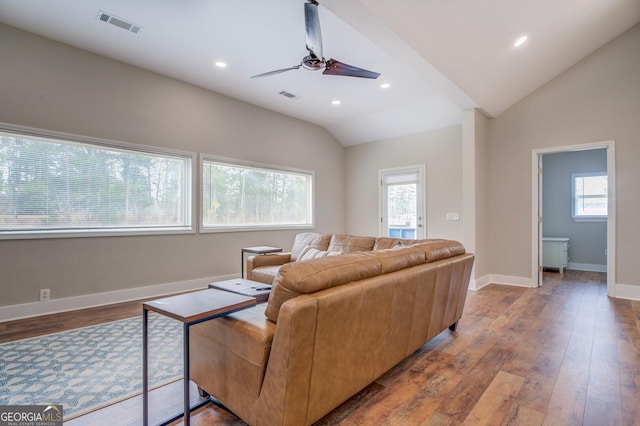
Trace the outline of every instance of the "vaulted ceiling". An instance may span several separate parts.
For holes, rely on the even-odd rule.
[[[328,75],[302,68],[263,78],[249,78],[255,74],[298,65],[306,54],[303,0],[186,0],[0,0],[0,22],[211,90],[326,127],[344,146],[383,139],[461,123],[463,109],[479,108],[492,118],[640,21],[640,0],[323,0],[319,7],[324,56],[383,74],[377,80]],[[103,13],[140,29],[136,32],[100,20]],[[523,35],[528,37],[524,44],[515,48],[514,42]],[[220,61],[227,63],[224,69],[215,65]]]

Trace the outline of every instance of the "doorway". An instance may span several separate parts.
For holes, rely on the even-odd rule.
[[[380,236],[411,239],[420,239],[425,238],[425,190],[425,165],[401,168],[383,169],[379,171],[380,190],[379,195],[380,203]]]
[[[543,273],[544,267],[558,268],[560,272],[567,267],[574,269],[607,272],[607,287],[609,295],[613,295],[613,288],[615,281],[615,165],[614,141],[561,147],[533,151],[532,164],[533,181],[532,201],[534,207],[532,221],[532,279],[535,286],[543,285]],[[592,175],[602,172],[606,173],[604,193],[586,194],[577,190],[576,183],[583,183],[586,179],[593,180]],[[584,204],[579,204],[585,200],[596,202],[603,194],[605,198],[605,218],[595,215],[584,215]],[[569,246],[569,258],[563,260],[563,255],[562,247]]]

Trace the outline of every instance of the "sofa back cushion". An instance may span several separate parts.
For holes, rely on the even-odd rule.
[[[378,250],[366,253],[370,256],[374,257],[380,262],[381,268],[381,273],[385,274],[417,265],[422,264],[426,262],[426,257],[425,250],[411,246],[398,246],[391,249]]]
[[[452,240],[431,240],[431,241],[415,244],[411,246],[423,251],[424,251],[426,258],[426,262],[433,262],[466,253],[465,248],[460,242]]]
[[[291,261],[295,261],[301,253],[307,246],[321,251],[325,251],[328,249],[332,234],[310,233],[300,233],[296,235],[291,251]]]
[[[377,237],[374,245],[373,250],[378,250],[391,249],[400,246],[405,245],[404,240],[400,238],[384,237]]]
[[[341,285],[375,276],[381,274],[381,264],[378,259],[365,253],[353,253],[340,256],[332,256],[301,262],[294,262],[283,265],[273,283],[265,314],[270,321],[277,322],[280,308],[286,301],[302,294],[312,293]]]
[[[332,234],[328,249],[329,251],[347,253],[363,251],[371,251],[375,243],[376,237],[355,236],[340,234]]]

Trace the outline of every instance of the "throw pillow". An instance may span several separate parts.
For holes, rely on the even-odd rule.
[[[308,246],[301,252],[297,259],[299,261],[307,260],[331,256],[341,255],[341,252],[329,251],[321,251],[317,249]]]

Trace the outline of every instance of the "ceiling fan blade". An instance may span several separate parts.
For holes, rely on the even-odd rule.
[[[331,59],[326,62],[326,67],[322,74],[332,75],[347,76],[375,79],[377,78],[382,74],[370,71],[343,63],[333,59]]]
[[[297,65],[289,68],[275,70],[256,75],[249,77],[252,78],[257,78],[269,76],[278,74],[286,72],[291,70],[295,70],[299,69],[301,65]]]
[[[309,52],[316,57],[323,60],[322,38],[318,10],[318,3],[314,0],[308,0],[310,1],[304,4],[306,35],[306,47]]]

